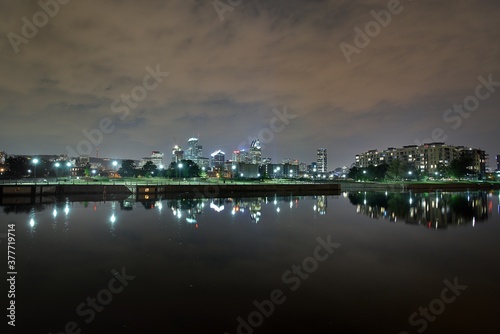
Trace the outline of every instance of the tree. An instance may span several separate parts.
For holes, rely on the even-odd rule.
[[[473,164],[473,160],[470,156],[466,155],[461,155],[458,159],[454,159],[451,163],[449,167],[449,172],[451,176],[459,179],[463,178],[469,174],[474,174],[474,172],[469,168],[474,165]]]
[[[24,177],[28,175],[28,171],[30,168],[29,166],[29,162],[28,158],[24,157],[8,157],[6,160],[5,164],[7,168],[6,176],[12,178],[19,178]]]
[[[154,175],[156,170],[157,170],[157,166],[151,161],[147,161],[143,168],[142,168],[145,173],[145,175]]]
[[[390,180],[403,180],[406,176],[409,170],[409,166],[407,162],[400,159],[394,159],[389,165],[387,169],[386,178]]]
[[[189,177],[199,177],[200,173],[200,169],[198,165],[194,161],[190,160],[182,160],[179,162],[172,162],[169,167],[165,172],[166,175],[170,177],[180,177],[184,178]],[[183,167],[178,167],[180,163]]]
[[[132,160],[124,160],[122,163],[122,165],[118,172],[118,174],[122,177],[134,177],[136,173],[134,161]]]
[[[357,167],[354,166],[349,169],[348,177],[354,180],[358,180],[360,175],[360,169]]]

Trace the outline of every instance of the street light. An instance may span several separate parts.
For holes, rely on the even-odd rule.
[[[70,169],[72,165],[71,162],[67,162],[66,165],[68,168],[68,174],[69,178],[71,178],[71,174]]]
[[[36,178],[36,169],[37,165],[39,162],[39,161],[36,157],[34,160],[33,158],[34,170],[34,178]]]
[[[57,182],[58,172],[58,168],[60,167],[60,163],[58,162],[57,162],[53,165],[55,166],[56,180]]]
[[[179,163],[178,166],[178,171],[179,185],[180,183],[180,174],[182,167],[183,169],[183,164],[181,163]]]

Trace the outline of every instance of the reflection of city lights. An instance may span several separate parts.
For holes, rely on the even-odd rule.
[[[216,211],[216,212],[220,212],[224,210],[224,205],[219,206],[217,205],[213,202],[210,203],[210,208]]]
[[[34,227],[35,223],[34,219],[32,218],[31,218],[29,223],[30,225],[30,227]]]
[[[114,214],[112,214],[112,216],[110,218],[111,223],[115,223],[116,222],[116,218]]]
[[[278,206],[276,210],[277,212],[278,214],[280,212],[280,208]]]
[[[69,207],[70,206],[66,205],[64,211],[67,216],[69,212]]]
[[[54,218],[58,217],[57,216],[57,211],[54,207],[53,213],[52,213]]]

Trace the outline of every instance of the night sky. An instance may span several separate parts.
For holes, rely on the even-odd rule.
[[[37,1],[2,0],[0,4],[0,29],[4,37],[0,46],[0,149],[11,154],[68,154],[68,147],[83,152],[84,130],[93,131],[104,123],[106,132],[92,149],[93,156],[98,145],[101,157],[140,159],[155,150],[165,151],[168,161],[173,144],[184,146],[190,137],[199,136],[206,157],[217,148],[229,153],[249,145],[249,139],[261,134],[265,139],[263,155],[281,163],[281,158],[296,158],[308,163],[315,160],[317,147],[328,148],[329,169],[352,164],[357,153],[436,140],[484,149],[490,156],[490,166],[500,151],[498,146],[500,113],[500,2],[496,0],[401,1],[373,0],[353,1],[237,0],[218,2],[218,13],[212,0],[104,1],[62,0],[57,12],[52,4],[53,17],[36,14],[42,10]],[[446,110],[467,102],[470,110]],[[286,111],[290,115],[284,123],[275,116]],[[156,79],[146,75],[157,68],[162,72]],[[39,25],[36,33],[28,27],[35,18]],[[135,94],[126,105],[120,96]],[[498,82],[479,88],[480,80]],[[364,32],[368,26],[368,41],[354,29]]]

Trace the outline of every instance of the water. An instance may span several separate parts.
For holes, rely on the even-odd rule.
[[[11,205],[2,207],[2,252],[7,252],[6,242],[7,224],[16,224],[16,332],[60,333],[348,333],[498,333],[500,242],[499,193],[468,193],[395,194],[359,192],[335,196],[189,200],[64,202],[41,205]]]

